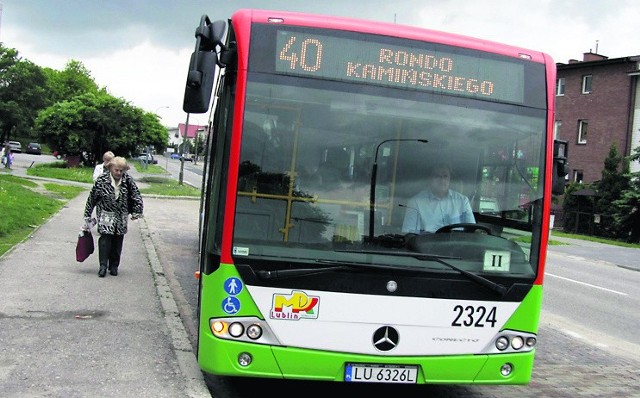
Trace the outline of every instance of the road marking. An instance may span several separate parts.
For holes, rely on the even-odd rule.
[[[598,341],[591,341],[590,339],[586,338],[579,333],[572,331],[574,330],[566,329],[560,329],[560,331],[567,335],[572,337],[577,340],[581,340],[593,345],[596,347],[601,348],[605,350],[609,348],[609,345]]]
[[[583,339],[582,335],[579,334],[579,333],[571,331],[571,330],[566,329],[562,329],[563,332],[568,335],[577,339]]]
[[[626,296],[629,294],[598,286],[591,284],[560,276],[548,273],[545,273],[545,275],[565,280],[571,282],[590,287],[602,290],[616,294]]]

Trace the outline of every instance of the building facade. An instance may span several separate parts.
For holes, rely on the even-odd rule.
[[[172,128],[168,129],[169,133],[169,146],[180,146],[186,140],[194,140],[198,137],[203,138],[206,134],[207,126],[203,125],[197,125],[191,124],[187,125],[183,123],[179,123],[177,128]]]
[[[634,56],[611,59],[605,56],[589,52],[585,53],[582,61],[570,60],[567,64],[557,63],[555,137],[568,142],[568,162],[570,170],[566,182],[592,183],[601,179],[605,160],[612,144],[616,145],[620,154],[626,156],[631,154],[636,147],[640,146],[640,99],[639,76],[640,56]],[[632,171],[640,171],[640,162],[631,163]]]

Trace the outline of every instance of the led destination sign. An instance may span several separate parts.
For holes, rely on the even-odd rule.
[[[322,35],[280,30],[277,34],[275,68],[276,72],[327,79],[358,82],[467,96],[519,103],[524,102],[524,64],[517,62],[510,62],[440,51],[432,51],[417,47],[401,46]]]

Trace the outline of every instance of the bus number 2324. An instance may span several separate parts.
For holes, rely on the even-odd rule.
[[[454,327],[484,327],[490,323],[490,327],[495,327],[496,322],[496,307],[489,308],[482,306],[468,306],[456,305],[453,310],[456,315],[451,325]]]

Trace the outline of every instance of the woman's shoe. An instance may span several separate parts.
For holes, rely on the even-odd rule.
[[[111,276],[116,276],[118,275],[118,271],[117,268],[111,268],[109,272]]]
[[[106,267],[101,267],[99,270],[98,276],[101,277],[105,277],[107,271]]]

